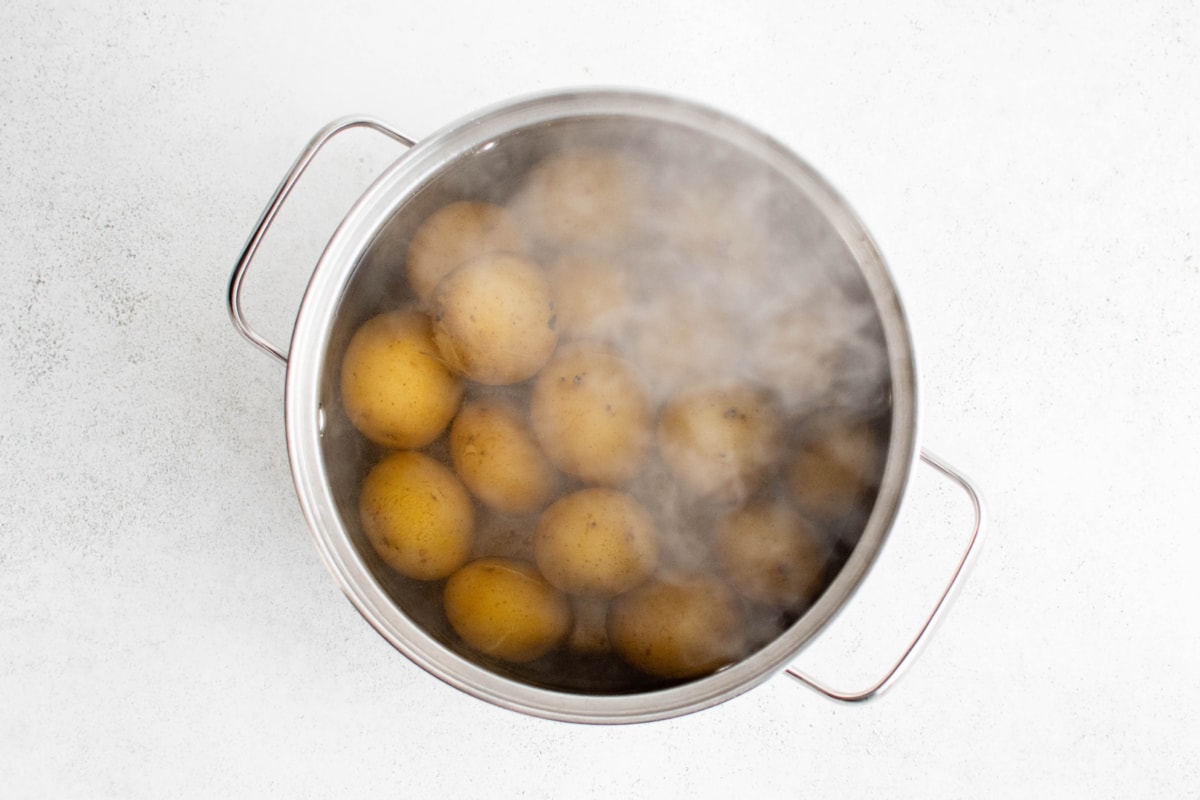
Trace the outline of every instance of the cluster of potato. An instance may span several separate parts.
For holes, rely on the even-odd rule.
[[[621,254],[646,234],[642,221],[656,201],[653,187],[635,161],[618,151],[579,147],[546,157],[530,170],[507,206],[470,199],[449,203],[427,217],[411,237],[404,269],[413,302],[369,319],[354,334],[342,362],[341,395],[346,415],[361,434],[387,451],[363,479],[360,500],[361,523],[372,546],[389,568],[418,581],[441,581],[444,618],[467,646],[494,659],[526,664],[559,649],[606,659],[613,653],[643,674],[671,679],[701,676],[746,655],[748,616],[755,609],[802,610],[821,588],[828,551],[820,527],[846,516],[861,502],[878,467],[879,445],[865,420],[835,411],[794,419],[774,388],[705,364],[704,354],[685,349],[692,327],[663,331],[662,317],[636,316],[635,311],[665,301],[639,294],[640,277]],[[647,474],[665,475],[679,504],[706,509],[707,525],[684,526],[642,485]],[[723,249],[690,226],[677,232],[678,246],[688,252]],[[516,520],[502,548],[485,534],[489,519]],[[679,536],[696,542],[704,559],[677,558]],[[661,354],[667,350],[682,369],[664,367]],[[686,378],[654,382],[667,373]]]

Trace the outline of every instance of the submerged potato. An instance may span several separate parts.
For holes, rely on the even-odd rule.
[[[548,156],[529,172],[515,199],[515,212],[522,226],[536,240],[553,247],[587,245],[627,246],[646,208],[646,181],[641,169],[627,155],[599,148],[579,148]]]
[[[384,562],[401,574],[419,580],[436,580],[450,575],[467,561],[471,552],[474,522],[474,512],[468,492],[450,470],[429,456],[414,451],[400,451],[386,457],[372,468],[363,483],[360,499],[360,516],[367,537]]]
[[[658,540],[654,522],[642,505],[626,493],[607,488],[590,488],[577,491],[557,501],[544,511],[534,537],[535,558],[539,568],[549,582],[570,595],[608,597],[625,592],[643,582],[656,568],[658,557]]]
[[[413,310],[401,310],[380,315],[368,320],[354,334],[343,358],[340,379],[343,405],[352,424],[370,440],[386,447],[401,449],[419,448],[434,440],[445,428],[457,410],[463,394],[463,381],[447,369],[433,340],[431,321],[427,315]]]
[[[707,573],[669,573],[654,579],[612,601],[608,619],[608,632],[613,649],[632,666],[651,675],[668,678],[685,678],[701,676],[742,657],[746,648],[744,621],[736,596],[721,580]]]
[[[571,608],[567,597],[546,582],[532,565],[522,561],[500,558],[485,558],[470,562],[451,576],[444,589],[444,609],[451,626],[467,645],[484,654],[507,661],[521,663],[536,659],[558,646],[571,630]]]
[[[664,460],[679,482],[694,494],[727,502],[740,501],[756,490],[778,458],[781,423],[778,410],[763,391],[747,384],[733,384],[725,387],[695,390],[679,396],[664,408],[657,427],[657,440]]]
[[[875,481],[881,455],[874,432],[866,420],[842,412],[828,411],[812,415],[801,424],[791,456],[785,470],[785,478],[793,500],[805,515],[820,521],[835,521],[844,517],[856,508]]]
[[[714,550],[723,574],[740,593],[754,601],[783,608],[794,607],[811,599],[820,586],[825,562],[823,546],[818,532],[786,504],[779,502],[753,503],[729,513],[717,523]]]
[[[549,285],[541,269],[533,262],[517,255],[502,253],[477,257],[456,268],[439,283],[431,299],[435,341],[442,356],[453,370],[480,383],[495,385],[517,383],[534,375],[552,356],[557,342],[556,319]]]
[[[422,301],[428,302],[439,282],[456,267],[477,256],[501,252],[521,253],[523,249],[522,237],[514,220],[503,207],[486,202],[461,201],[448,204],[429,216],[415,231],[407,252],[406,269],[411,288]]]
[[[450,448],[451,458],[458,475],[475,496],[492,508],[510,514],[528,513],[544,508],[558,488],[559,473],[542,452],[525,417],[515,406],[499,400],[480,399],[464,403],[450,430]]]
[[[639,379],[629,363],[607,352],[579,347],[563,349],[540,373],[534,385],[531,402],[532,425],[536,436],[550,460],[564,471],[589,483],[618,486],[628,481],[641,469],[651,440],[651,410]]]

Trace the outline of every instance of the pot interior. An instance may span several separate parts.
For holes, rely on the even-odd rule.
[[[865,421],[878,452],[855,505],[836,519],[816,521],[824,560],[818,589],[802,602],[781,607],[738,596],[747,638],[744,660],[793,633],[844,570],[875,511],[895,426],[894,383],[883,309],[860,264],[859,248],[829,216],[824,202],[755,154],[698,127],[625,114],[591,113],[516,127],[452,154],[399,194],[355,262],[334,310],[319,375],[319,403],[325,414],[320,455],[337,515],[377,589],[444,650],[516,683],[570,694],[625,695],[661,690],[693,679],[655,677],[632,667],[617,654],[583,654],[563,646],[529,663],[511,664],[474,652],[451,629],[441,603],[445,581],[416,581],[389,569],[370,544],[360,521],[359,494],[365,475],[388,452],[359,434],[346,415],[339,389],[342,357],[356,329],[376,314],[420,304],[405,279],[405,255],[415,230],[436,210],[458,199],[484,201],[511,208],[518,203],[529,170],[550,155],[583,148],[620,152],[646,177],[636,233],[617,254],[638,278],[633,318],[607,332],[607,345],[632,358],[642,351],[626,334],[635,331],[657,344],[647,382],[656,409],[687,381],[726,377],[767,383],[786,421],[778,441],[786,452],[807,419],[833,407]],[[625,488],[650,509],[663,533],[662,561],[667,565],[722,574],[711,551],[713,522],[728,511],[728,504],[680,493],[661,464],[652,463]],[[476,554],[529,557],[536,516],[502,516],[476,501]],[[499,396],[525,403],[530,381],[502,388],[468,384],[467,397]],[[755,497],[787,497],[783,467],[765,477]],[[553,247],[533,242],[529,255],[543,265],[559,255]],[[422,450],[449,464],[446,434]],[[653,316],[677,305],[686,310],[667,320]],[[891,497],[881,514],[888,523],[898,498]]]

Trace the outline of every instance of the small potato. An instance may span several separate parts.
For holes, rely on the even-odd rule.
[[[630,317],[634,296],[627,268],[613,258],[582,251],[573,251],[561,256],[549,265],[548,274],[554,300],[560,339],[588,339],[598,341],[607,341],[619,335]]]
[[[536,436],[550,460],[562,470],[589,483],[618,487],[631,479],[642,467],[651,439],[651,411],[640,382],[631,364],[609,353],[578,346],[564,349],[542,370],[534,384],[531,401],[532,426]]]
[[[347,415],[356,428],[372,441],[389,448],[409,449],[422,447],[439,436],[457,411],[463,394],[463,381],[447,369],[433,340],[431,321],[426,314],[413,310],[401,310],[380,315],[368,320],[354,334],[343,358],[340,380],[342,400]]]
[[[882,453],[875,435],[867,421],[843,412],[827,411],[811,415],[801,423],[792,454],[785,468],[785,479],[793,500],[802,513],[815,520],[826,522],[834,522],[846,516],[858,506],[876,479]]]
[[[551,247],[625,245],[635,233],[638,221],[645,214],[647,201],[646,180],[639,166],[626,155],[599,148],[580,148],[554,154],[535,165],[526,178],[514,201],[514,212],[523,228],[534,240]]]
[[[533,261],[511,254],[495,254],[478,257],[456,268],[439,283],[431,299],[434,337],[443,358],[454,371],[483,384],[502,385],[520,382],[537,373],[551,357],[557,343],[556,319],[549,285],[541,269]]]
[[[413,451],[399,451],[386,457],[372,468],[363,483],[360,498],[360,516],[367,537],[384,562],[401,574],[419,580],[434,580],[447,577],[467,561],[471,553],[474,521],[474,512],[468,491],[450,470],[429,456]]]
[[[736,384],[723,387],[694,390],[679,396],[664,408],[657,427],[657,440],[665,462],[682,485],[696,495],[725,502],[740,502],[756,490],[778,458],[781,423],[777,409],[764,392],[748,384]]]
[[[552,585],[574,596],[610,597],[629,590],[644,581],[653,571],[658,561],[658,541],[654,523],[648,512],[628,494],[610,488],[589,488],[574,492],[555,502],[543,513],[534,536],[535,559],[541,572]]]
[[[690,678],[707,674],[742,657],[746,650],[743,614],[735,595],[722,581],[708,573],[668,573],[654,579],[612,601],[608,619],[608,630],[613,649],[630,665],[648,674],[668,678]]]
[[[784,502],[761,502],[738,508],[717,522],[714,549],[723,574],[740,593],[754,601],[783,608],[795,607],[811,599],[820,587],[825,562],[824,549],[818,532]]]
[[[428,302],[439,282],[456,267],[480,255],[503,252],[519,253],[523,252],[523,241],[515,221],[503,207],[485,202],[460,201],[448,204],[429,216],[417,229],[408,248],[406,266],[409,283],[415,294],[424,302]]]
[[[546,582],[530,563],[510,559],[484,558],[469,563],[449,578],[444,590],[444,610],[449,623],[467,645],[484,654],[510,662],[523,663],[541,657],[559,645],[571,630],[572,621],[571,608],[567,597]]]
[[[523,514],[543,509],[558,489],[559,473],[542,452],[524,415],[514,406],[501,400],[481,399],[465,403],[451,426],[450,437],[451,458],[458,475],[475,496],[493,509],[510,514]]]

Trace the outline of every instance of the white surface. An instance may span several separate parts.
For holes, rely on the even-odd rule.
[[[1192,2],[1097,3],[1069,12],[1038,3],[640,3],[579,4],[47,2],[11,0],[0,6],[0,409],[0,784],[6,797],[748,796],[753,797],[1200,797],[1200,630],[1196,608],[1195,456],[1199,450],[1200,148],[1200,13]],[[372,112],[419,137],[481,106],[532,91],[581,84],[629,85],[686,95],[744,117],[794,148],[832,181],[866,221],[891,265],[916,330],[922,376],[923,441],[977,479],[991,505],[990,539],[931,645],[890,694],[866,706],[838,706],[781,677],[706,713],[640,727],[590,728],[525,718],[459,694],[409,664],[362,621],[323,569],[297,509],[283,440],[281,368],[241,339],[228,324],[223,297],[230,267],[264,202],[310,134],[346,112]],[[804,664],[847,683],[872,677],[925,610],[960,544],[967,513],[928,475],[931,518],[950,517],[949,534],[931,541],[911,508],[863,598]],[[342,212],[396,150],[365,133],[326,159],[290,205],[247,286],[247,313],[281,343],[308,270]]]

